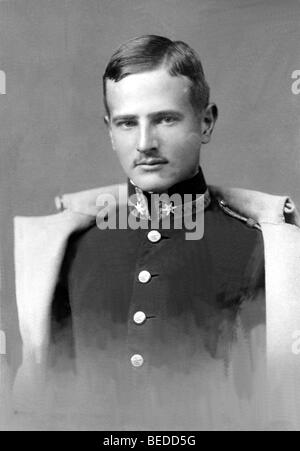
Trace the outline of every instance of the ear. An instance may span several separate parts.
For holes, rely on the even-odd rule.
[[[110,120],[108,115],[105,115],[104,118],[104,122],[107,127],[110,137],[113,150],[115,151],[115,149],[112,133],[111,127]]]
[[[103,118],[104,122],[107,127],[110,127],[110,122],[108,114],[107,116],[106,114]]]
[[[204,110],[202,114],[201,127],[202,132],[201,135],[201,143],[204,144],[208,143],[210,141],[213,130],[218,116],[218,109],[215,103],[210,103]]]

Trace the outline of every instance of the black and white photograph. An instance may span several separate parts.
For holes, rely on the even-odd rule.
[[[300,188],[300,0],[0,0],[0,431],[101,431],[100,446],[197,445],[197,431],[300,431]],[[144,432],[145,443],[135,433]]]

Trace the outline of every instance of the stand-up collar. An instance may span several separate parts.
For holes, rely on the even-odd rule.
[[[197,174],[191,178],[180,182],[172,186],[164,193],[158,194],[161,196],[167,195],[169,197],[179,194],[182,201],[183,206],[186,202],[186,198],[192,206],[196,208],[198,204],[203,205],[200,200],[204,195],[204,208],[207,208],[210,203],[210,197],[208,189],[201,167],[200,166]],[[143,191],[130,180],[128,178],[128,187],[129,205],[135,209],[138,215],[148,219],[150,218],[150,212],[153,211],[152,206],[154,196],[153,195],[154,193]],[[163,201],[159,203],[159,216],[169,215],[169,214],[174,212],[174,204]],[[135,202],[129,200],[135,198]]]

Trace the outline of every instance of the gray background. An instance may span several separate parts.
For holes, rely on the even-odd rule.
[[[202,164],[208,182],[256,189],[274,193],[291,194],[296,201],[300,200],[299,175],[300,171],[299,130],[300,96],[292,94],[292,72],[300,68],[300,2],[295,0],[106,0],[0,0],[0,69],[5,71],[7,76],[7,94],[0,97],[0,231],[2,278],[2,325],[7,335],[8,359],[14,369],[20,358],[20,342],[13,289],[13,242],[12,219],[14,215],[42,215],[54,212],[53,197],[59,193],[71,192],[125,180],[115,155],[111,150],[103,119],[101,84],[102,73],[113,50],[123,41],[144,33],[159,34],[185,41],[200,53],[212,93],[211,100],[218,104],[220,115],[212,141],[202,152]]]

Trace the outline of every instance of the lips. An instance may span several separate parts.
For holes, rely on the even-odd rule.
[[[166,160],[155,158],[150,158],[142,160],[141,161],[137,163],[137,166],[143,165],[152,166],[160,164],[166,164],[167,162]]]

